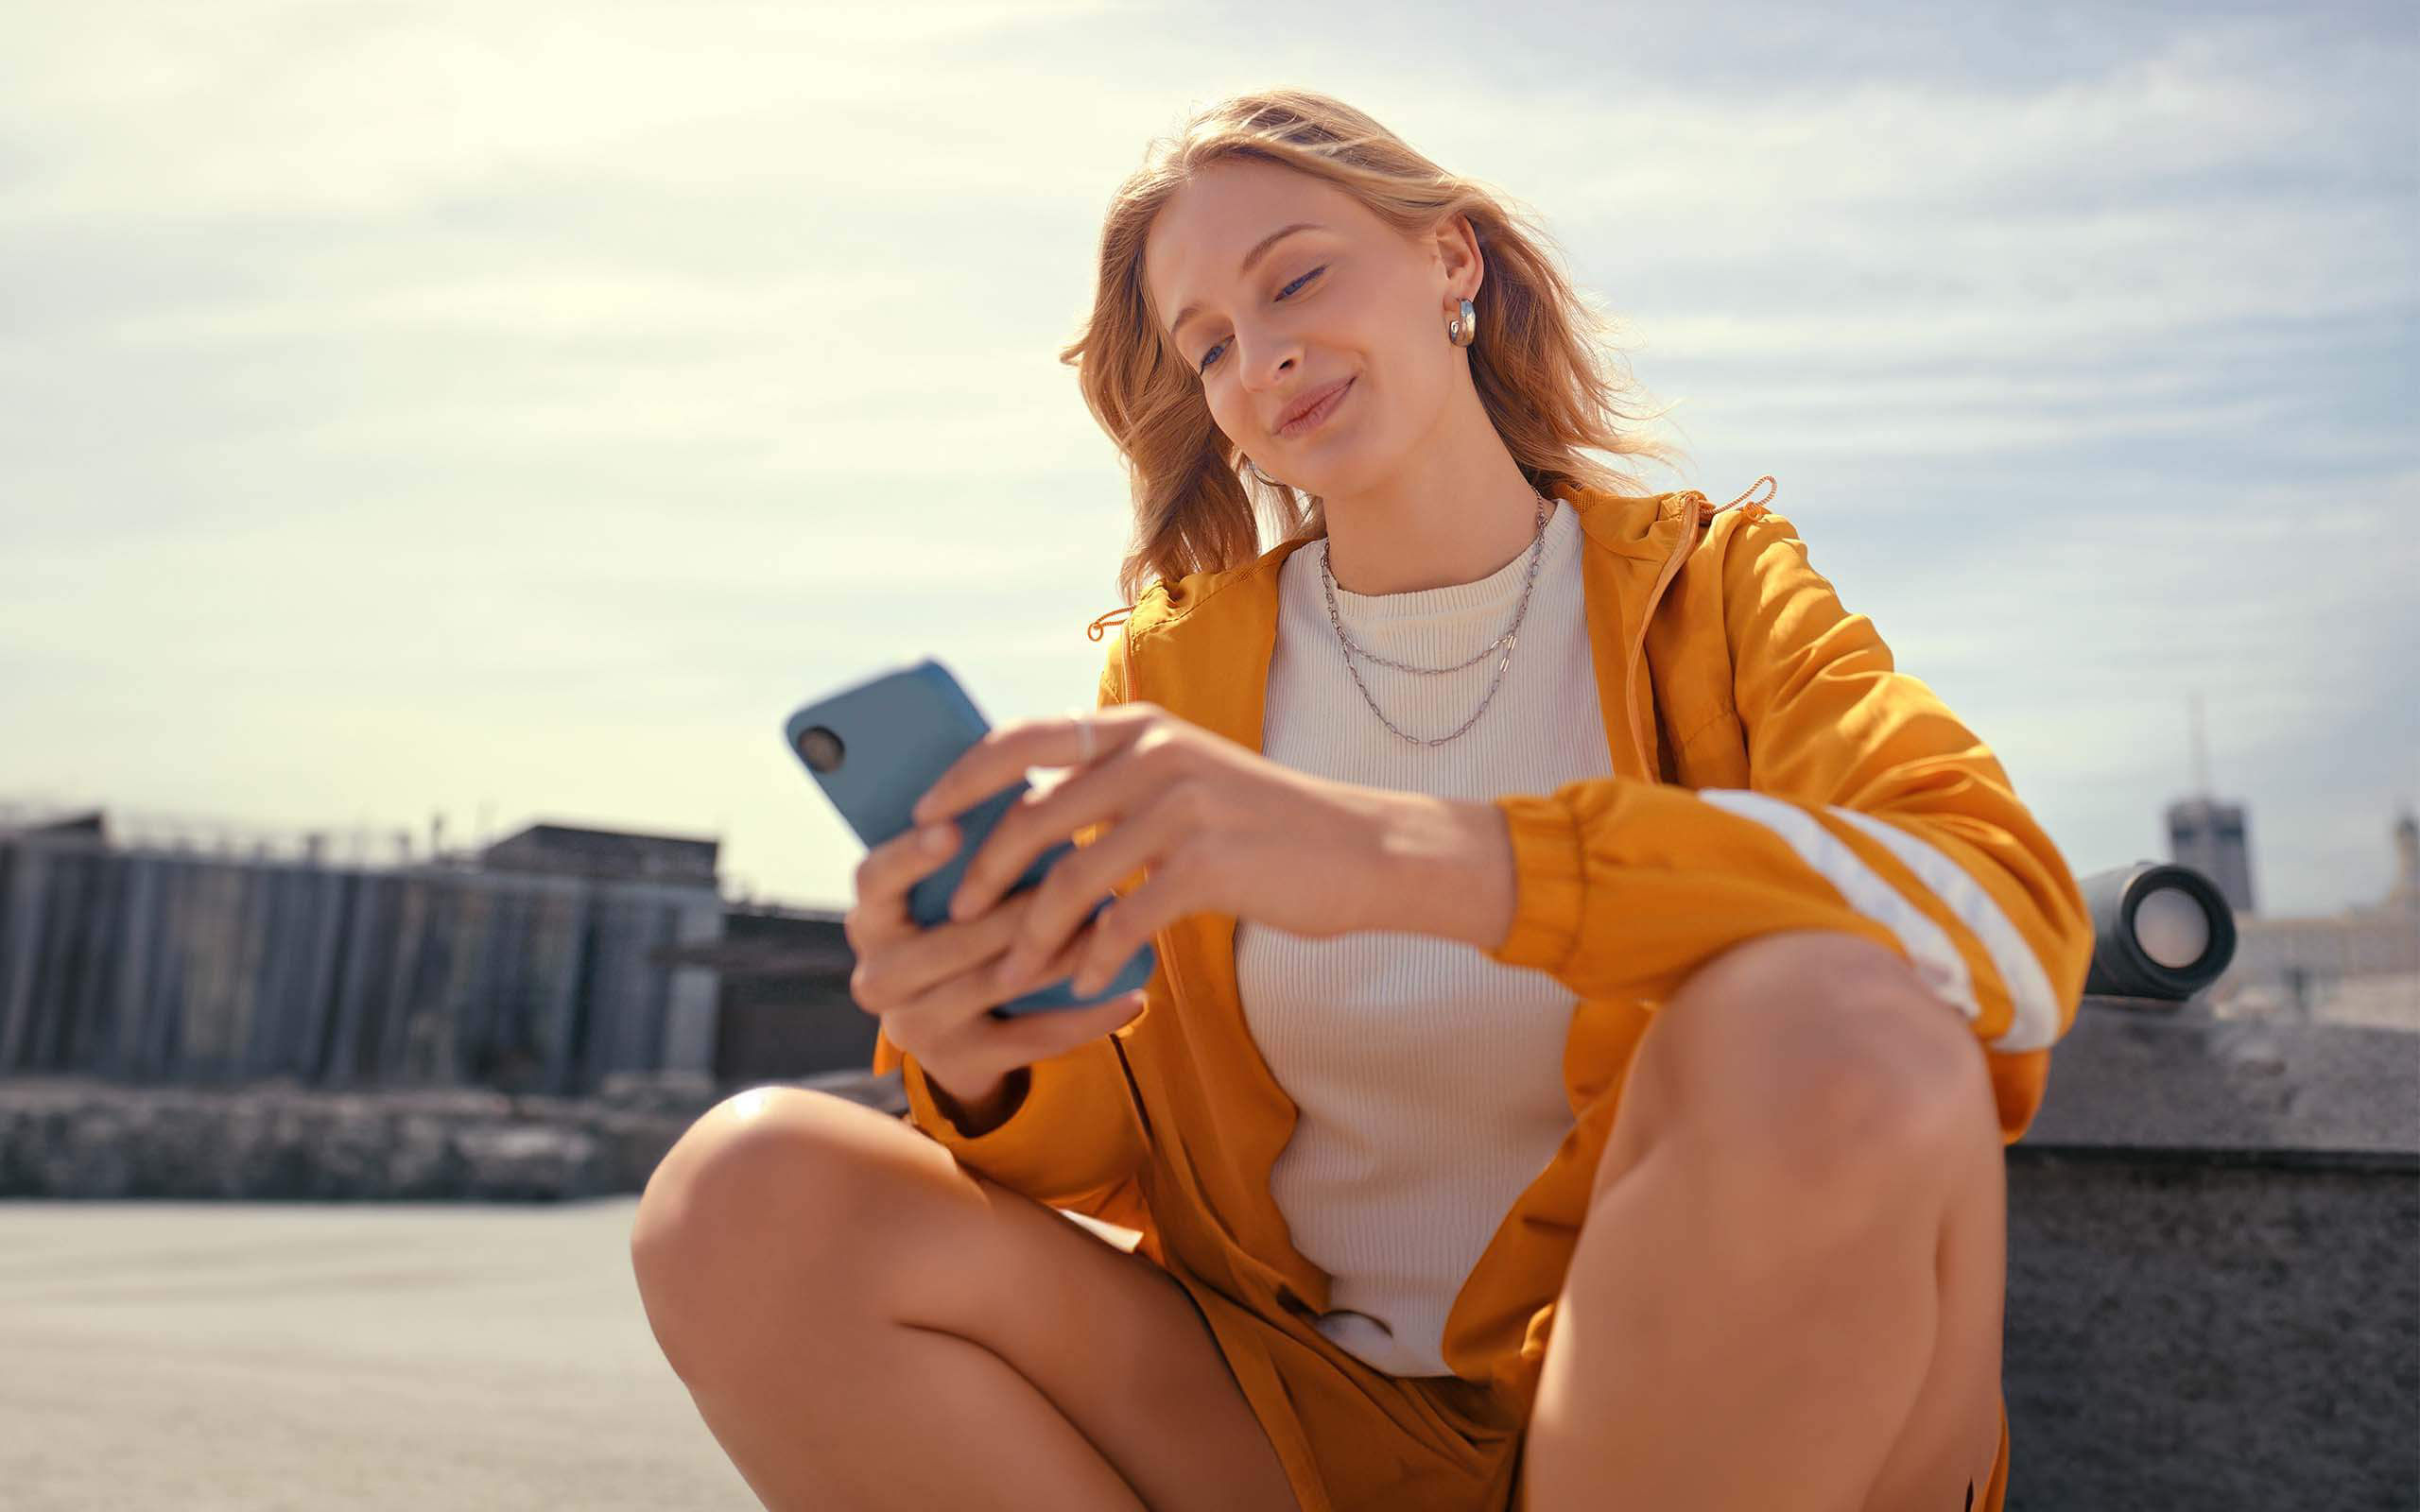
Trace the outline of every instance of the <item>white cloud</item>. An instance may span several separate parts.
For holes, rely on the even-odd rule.
[[[1424,1],[1289,12],[1105,5],[312,7],[41,7],[10,22],[14,71],[0,114],[0,681],[13,705],[0,789],[299,824],[523,818],[562,815],[726,834],[731,869],[774,894],[842,902],[855,852],[770,732],[789,705],[872,666],[942,653],[999,718],[1089,701],[1126,524],[1122,473],[1053,353],[1077,325],[1106,193],[1193,104],[1272,79],[1330,90],[1534,208],[1634,345],[1632,362],[1702,464],[1686,485],[1725,499],[1766,472],[1843,593],[1996,749],[2080,868],[2162,853],[2158,810],[2185,785],[2184,697],[2205,690],[2221,788],[2252,803],[2264,905],[2325,909],[2373,891],[2393,802],[2417,798],[2411,507],[2420,491],[2410,424],[2412,193],[2410,29],[2359,14],[1903,13],[1507,11],[1451,49],[1368,47],[1373,27],[1445,36],[1460,13]]]

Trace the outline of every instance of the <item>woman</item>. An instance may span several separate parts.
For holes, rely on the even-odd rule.
[[[654,1173],[633,1227],[633,1258],[655,1334],[725,1450],[768,1506],[1426,1509],[1998,1507],[2008,1469],[1998,1367],[2005,1243],[2001,1145],[2023,1132],[2080,992],[2092,941],[2077,885],[1990,753],[1833,593],[1782,514],[1637,490],[1583,454],[1660,455],[1624,430],[1581,301],[1502,203],[1332,98],[1279,90],[1209,109],[1118,192],[1104,232],[1095,314],[1066,358],[1133,472],[1138,531],[1121,585],[1133,596],[1090,714],[1003,726],[933,785],[913,833],[867,854],[848,918],[857,1003],[881,1018],[875,1068],[902,1067],[913,1127],[802,1089],[756,1089],[708,1112]],[[904,894],[956,850],[954,817],[1034,765],[1066,770],[1011,812],[973,858],[946,924],[915,930]],[[994,1021],[985,1009],[1068,973],[1089,994],[1147,939],[1161,959],[1149,988],[1081,1009]],[[1032,856],[1070,833],[1080,842],[1038,888],[1001,896]],[[1287,528],[1260,552],[1255,503]]]

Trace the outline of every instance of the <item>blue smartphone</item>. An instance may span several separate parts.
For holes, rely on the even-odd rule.
[[[988,733],[990,726],[954,676],[938,662],[930,659],[880,675],[804,705],[789,715],[784,726],[785,742],[862,842],[871,849],[911,828],[911,807],[961,755]],[[948,904],[971,859],[998,819],[1030,786],[1023,778],[955,817],[962,841],[948,864],[912,884],[908,899],[910,919],[925,928],[948,920]],[[1098,993],[1081,999],[1073,994],[1071,975],[987,1010],[993,1018],[1089,1006],[1143,987],[1156,969],[1156,952],[1146,940]],[[1036,885],[1053,864],[1076,848],[1064,839],[1034,859],[1004,897]],[[1094,903],[1092,916],[1115,899],[1112,893]]]

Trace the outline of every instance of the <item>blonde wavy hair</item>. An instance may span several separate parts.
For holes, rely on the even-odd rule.
[[[1116,583],[1123,598],[1138,601],[1150,576],[1170,583],[1189,573],[1242,566],[1261,553],[1256,508],[1265,504],[1284,541],[1325,534],[1323,501],[1286,485],[1246,480],[1239,452],[1218,428],[1192,373],[1163,335],[1143,273],[1145,240],[1161,208],[1196,172],[1227,159],[1259,160],[1315,176],[1347,192],[1408,237],[1424,236],[1454,215],[1469,216],[1485,266],[1470,364],[1479,401],[1530,485],[1543,492],[1563,482],[1616,492],[1647,492],[1633,474],[1583,454],[1646,458],[1669,468],[1684,451],[1651,440],[1629,427],[1657,417],[1621,407],[1636,388],[1601,317],[1547,254],[1557,243],[1494,188],[1443,169],[1367,114],[1332,97],[1301,89],[1271,89],[1233,96],[1196,112],[1177,133],[1151,141],[1143,164],[1113,195],[1101,234],[1094,311],[1059,360],[1076,368],[1085,404],[1127,461],[1135,525]]]

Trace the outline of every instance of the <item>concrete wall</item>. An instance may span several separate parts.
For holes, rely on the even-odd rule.
[[[2191,1509],[2195,1512],[2420,1508],[2420,1158],[2275,1154],[2218,1159],[2187,1151],[2053,1150],[2010,1150],[2010,1259],[2003,1368],[2012,1435],[2011,1509]]]
[[[2027,1137],[2009,1151],[2009,1263],[2004,1366],[2012,1435],[2011,1508],[2420,1509],[2420,1035],[2377,1027],[2292,1021],[2220,1021],[2190,1005],[2167,1016],[2118,1011],[2088,999],[2054,1052],[2048,1097]]]

